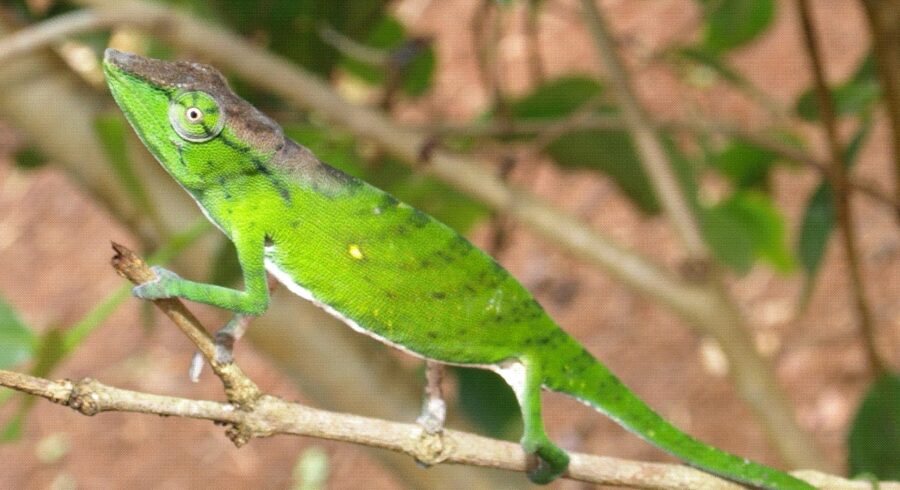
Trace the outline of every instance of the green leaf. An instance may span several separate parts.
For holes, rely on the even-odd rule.
[[[787,272],[793,268],[794,262],[785,242],[785,229],[784,218],[766,194],[753,191],[738,191],[727,199],[704,211],[702,218],[704,233],[717,258],[740,273],[747,273],[757,258],[764,260],[781,272]]]
[[[433,47],[428,45],[418,53],[408,65],[403,74],[403,88],[406,93],[411,96],[418,96],[422,95],[430,88],[436,63],[436,56]]]
[[[459,404],[463,413],[489,435],[498,438],[510,437],[517,433],[521,423],[519,406],[514,394],[507,384],[495,373],[483,369],[463,368],[452,368],[458,382]]]
[[[23,169],[32,169],[37,168],[47,163],[48,159],[46,157],[37,147],[28,145],[17,151],[13,156],[16,166]]]
[[[710,163],[725,175],[737,188],[742,189],[750,187],[756,187],[760,188],[765,186],[770,168],[777,161],[778,157],[775,153],[746,141],[736,139],[731,141],[725,149],[716,155],[712,156]]]
[[[414,96],[422,95],[430,86],[436,62],[436,58],[433,48],[425,41],[409,39],[402,24],[393,17],[386,16],[374,27],[363,44],[381,50],[391,58],[391,66],[400,71],[397,75],[402,78],[402,89],[408,94]],[[369,83],[378,85],[386,83],[388,66],[377,66],[362,60],[344,57],[340,63],[344,69]]]
[[[798,242],[797,251],[801,264],[809,277],[814,277],[817,273],[835,222],[835,213],[832,194],[830,186],[823,182],[814,191],[807,203],[801,225],[800,236]]]
[[[581,107],[587,102],[602,93],[602,86],[598,81],[587,77],[572,76],[552,80],[536,88],[531,94],[510,103],[510,110],[513,117],[519,119],[550,119],[561,118],[571,114]]]
[[[36,338],[34,332],[21,320],[13,308],[0,298],[0,370],[23,363],[31,359],[35,350]]]
[[[641,164],[631,137],[626,131],[611,129],[609,130],[575,130],[562,135],[545,147],[546,154],[552,157],[561,167],[587,169],[600,171],[612,178],[640,209],[649,214],[657,214],[660,208],[651,184]]]
[[[837,116],[847,116],[865,114],[869,113],[881,95],[880,83],[878,79],[873,55],[870,53],[861,63],[852,77],[845,82],[831,88],[831,95]],[[795,110],[806,121],[816,121],[820,118],[818,96],[813,88],[807,90],[798,98]]]
[[[872,474],[883,480],[900,480],[900,376],[888,374],[880,377],[872,386],[862,402],[851,426],[848,438],[848,464],[851,476],[866,473]]]
[[[797,245],[797,254],[806,273],[806,280],[804,296],[807,300],[811,295],[815,279],[826,250],[828,242],[836,223],[832,190],[827,180],[823,178],[819,185],[808,200],[801,223],[800,234]],[[866,118],[861,125],[850,142],[844,150],[844,158],[849,170],[855,163],[858,155],[872,127],[872,118]]]
[[[735,48],[753,39],[769,27],[774,16],[775,6],[774,0],[701,0],[707,24],[703,42],[705,47],[712,52],[721,52]]]

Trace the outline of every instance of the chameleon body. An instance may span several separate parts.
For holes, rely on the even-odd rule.
[[[524,419],[523,449],[539,457],[529,474],[533,481],[545,484],[564,472],[570,458],[546,436],[540,412],[542,387],[568,394],[603,413],[650,442],[698,468],[745,483],[768,488],[803,489],[814,488],[782,472],[721,451],[691,438],[661,418],[554,322],[526,289],[495,261],[444,224],[384,192],[320,162],[310,151],[284,137],[281,127],[231,91],[222,76],[212,67],[193,63],[161,61],[107,49],[103,65],[112,94],[145,145],[199,205],[208,218],[235,244],[244,279],[244,291],[188,281],[162,269],[158,280],[135,287],[134,294],[142,298],[179,297],[235,311],[236,317],[261,314],[268,306],[267,271],[295,293],[316,303],[355,329],[422,358],[443,363],[496,370],[514,389]]]

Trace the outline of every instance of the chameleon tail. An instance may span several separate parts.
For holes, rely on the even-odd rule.
[[[549,389],[570,395],[610,417],[622,426],[663,450],[702,470],[733,480],[763,488],[793,490],[811,490],[815,487],[783,472],[722,451],[695,439],[676,428],[656,413],[601,364],[572,339],[566,350],[570,355],[541,359],[541,370],[542,384]]]

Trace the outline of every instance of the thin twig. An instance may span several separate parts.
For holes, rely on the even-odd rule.
[[[234,362],[221,363],[216,360],[216,347],[212,337],[178,298],[167,298],[152,301],[156,306],[177,325],[180,330],[197,346],[199,351],[210,365],[213,371],[223,382],[228,400],[240,406],[251,405],[262,395],[258,386],[246,376]],[[157,276],[140,257],[125,246],[113,242],[112,246],[116,253],[111,262],[116,271],[136,285],[155,280]]]
[[[290,402],[271,395],[261,395],[252,407],[237,406],[233,404],[150,394],[112,387],[89,378],[78,381],[62,380],[54,381],[0,369],[0,385],[42,397],[90,416],[105,412],[142,413],[212,421],[229,426],[226,434],[238,447],[255,438],[285,435],[303,436],[361,444],[407,454],[428,465],[447,463],[478,466],[522,472],[528,468],[529,458],[518,444],[488,438],[464,432],[446,429],[438,435],[428,435],[421,426],[321,410]],[[670,489],[738,489],[744,487],[692,468],[673,464],[650,463],[570,452],[571,462],[564,478],[591,483],[639,488]],[[872,488],[869,482],[853,481],[812,471],[801,471],[794,475],[821,486],[822,490],[837,489],[860,490]],[[900,490],[899,483],[882,482],[879,487],[886,490]]]
[[[900,0],[862,0],[862,4],[865,10],[869,23],[872,42],[872,50],[876,60],[883,93],[882,97],[890,123],[893,157],[895,196],[900,202],[900,42],[900,18],[897,14],[900,9]],[[897,209],[896,217],[900,222],[900,209]]]
[[[585,20],[592,32],[594,41],[610,82],[610,88],[617,97],[622,116],[630,130],[644,166],[658,196],[661,205],[682,241],[690,257],[694,259],[706,259],[709,252],[695,216],[683,194],[668,157],[654,127],[648,123],[649,119],[638,102],[607,25],[595,3],[595,0],[581,0]]]
[[[832,97],[824,73],[824,67],[815,30],[812,21],[810,8],[807,0],[797,0],[799,10],[805,45],[812,67],[817,98],[819,105],[822,124],[826,134],[831,159],[828,169],[828,178],[832,191],[837,218],[841,231],[852,291],[864,344],[874,373],[880,375],[888,371],[878,352],[874,320],[866,296],[863,275],[858,249],[851,206],[846,163],[838,129]]]

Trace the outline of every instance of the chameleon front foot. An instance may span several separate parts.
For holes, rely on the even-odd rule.
[[[551,482],[565,472],[568,466],[570,459],[566,452],[556,446],[548,440],[544,440],[536,443],[532,443],[524,440],[522,444],[525,451],[535,456],[534,461],[529,466],[527,473],[528,478],[534,483],[539,484],[546,484]]]
[[[446,404],[442,395],[441,382],[443,374],[443,365],[432,361],[426,361],[426,377],[427,383],[425,393],[425,399],[420,416],[417,419],[417,423],[429,434],[439,434],[443,429],[446,417]]]

